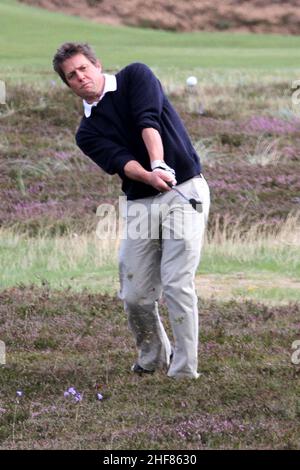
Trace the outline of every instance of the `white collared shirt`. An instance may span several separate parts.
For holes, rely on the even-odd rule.
[[[96,101],[90,104],[83,100],[84,113],[87,118],[89,118],[91,114],[92,107],[96,106],[103,98],[106,93],[108,92],[112,92],[117,90],[117,81],[115,75],[103,74],[105,78],[105,80],[103,92],[99,99],[99,100]]]

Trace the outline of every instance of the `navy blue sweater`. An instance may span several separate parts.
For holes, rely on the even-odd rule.
[[[164,93],[159,81],[146,65],[139,63],[132,63],[116,74],[117,84],[117,90],[113,92],[107,92],[98,105],[92,108],[92,112],[89,118],[83,117],[76,135],[76,141],[81,150],[105,171],[110,174],[118,173],[123,182],[122,189],[130,200],[157,195],[158,191],[150,185],[130,179],[124,174],[124,167],[130,160],[137,160],[146,170],[151,171],[150,158],[141,135],[143,128],[154,128],[161,134],[164,150],[164,161],[175,170],[177,182],[179,184],[200,173],[201,169],[200,161],[181,120]]]

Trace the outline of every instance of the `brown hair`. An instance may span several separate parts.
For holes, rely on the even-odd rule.
[[[80,43],[66,42],[59,47],[53,59],[53,67],[56,73],[58,73],[62,80],[69,86],[64,73],[62,69],[62,65],[64,61],[72,57],[77,54],[82,54],[92,63],[96,66],[97,60],[96,54],[90,45],[86,43]]]

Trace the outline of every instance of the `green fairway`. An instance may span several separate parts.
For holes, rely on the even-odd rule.
[[[14,0],[0,0],[0,66],[2,79],[17,78],[32,78],[37,71],[41,74],[51,74],[51,62],[53,54],[59,44],[69,40],[87,41],[93,44],[105,67],[118,67],[133,61],[142,61],[163,71],[175,68],[188,71],[201,68],[220,69],[258,69],[269,73],[283,69],[292,71],[299,69],[300,59],[300,37],[295,36],[225,33],[177,33],[126,27],[115,27],[97,24],[80,18],[54,13],[20,4]]]

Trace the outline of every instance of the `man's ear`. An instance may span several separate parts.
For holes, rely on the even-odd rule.
[[[102,66],[101,62],[97,59],[96,63],[96,67],[100,69],[100,72],[102,72]]]

